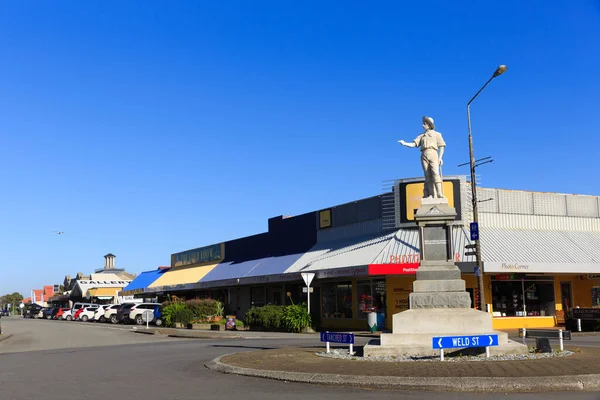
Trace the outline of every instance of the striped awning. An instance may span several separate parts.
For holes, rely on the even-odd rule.
[[[94,297],[102,299],[109,299],[114,297],[118,295],[116,294],[122,290],[122,288],[115,287],[115,288],[102,287],[100,288],[94,288],[87,290],[86,295],[85,297],[89,298]]]

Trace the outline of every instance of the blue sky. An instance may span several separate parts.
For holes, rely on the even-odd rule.
[[[137,273],[168,264],[171,253],[265,231],[268,217],[298,214],[380,193],[383,180],[421,175],[418,151],[399,146],[398,139],[411,140],[421,131],[421,115],[432,115],[447,144],[444,174],[468,174],[456,165],[468,161],[466,103],[500,64],[507,64],[508,72],[491,83],[471,107],[476,157],[494,156],[495,162],[479,169],[482,186],[515,189],[599,195],[597,129],[600,51],[600,1],[513,1],[500,2],[466,1],[346,2],[307,1],[197,2],[64,1],[60,2],[7,1],[0,4],[0,166],[3,257],[1,263],[0,294],[62,282],[65,275],[102,268],[104,253],[117,254],[116,265]]]

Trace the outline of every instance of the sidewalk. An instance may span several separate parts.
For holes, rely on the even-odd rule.
[[[299,348],[287,348],[247,352],[225,355],[208,364],[207,367],[220,372],[307,383],[340,384],[361,387],[391,388],[481,392],[517,392],[582,390],[587,391],[600,391],[600,348],[566,348],[576,352],[571,356],[519,361],[427,362],[382,362],[336,359],[318,356],[314,353],[325,351],[323,346],[308,346]],[[333,347],[345,350],[349,347]]]

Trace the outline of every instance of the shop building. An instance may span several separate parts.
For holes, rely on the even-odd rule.
[[[136,297],[153,296],[161,300],[172,294],[183,298],[210,297],[224,301],[228,313],[236,313],[240,319],[252,305],[295,303],[306,300],[301,272],[315,272],[310,311],[324,329],[365,329],[367,312],[377,312],[380,326],[390,328],[393,314],[408,309],[408,299],[420,260],[418,229],[414,221],[414,211],[419,207],[423,185],[422,178],[394,180],[384,194],[292,217],[270,218],[266,233],[172,254],[171,268],[144,287],[137,288]],[[478,198],[483,201],[479,209],[480,232],[484,277],[484,295],[496,329],[553,326],[562,322],[573,307],[600,306],[600,197],[492,189],[478,189]],[[470,186],[463,175],[444,177],[444,193],[457,213],[452,229],[452,251],[471,295],[473,307],[477,306],[480,292],[475,274],[475,258],[466,247],[471,244],[469,226],[472,219]]]
[[[128,272],[124,269],[115,267],[115,255],[110,253],[104,256],[104,267],[96,269],[94,273],[88,275],[78,272],[74,278],[68,275],[64,278],[63,287],[65,290],[62,294],[55,296],[56,302],[62,305],[70,306],[76,302],[83,302],[103,304],[108,304],[121,303],[128,300],[133,300],[133,297],[129,298],[120,297],[119,293],[137,276]]]

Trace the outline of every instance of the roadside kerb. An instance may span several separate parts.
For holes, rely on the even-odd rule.
[[[237,354],[231,353],[219,357],[205,364],[208,369],[223,373],[263,378],[292,382],[331,385],[338,385],[367,388],[415,390],[454,392],[497,392],[509,393],[575,391],[600,391],[600,374],[557,376],[509,377],[413,377],[369,376],[292,372],[254,369],[234,366],[221,362],[221,358]]]
[[[212,333],[209,331],[181,331],[165,329],[133,329],[132,332],[140,334],[153,335],[161,335],[169,337],[178,338],[203,339],[242,339],[241,335],[237,334]]]

